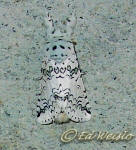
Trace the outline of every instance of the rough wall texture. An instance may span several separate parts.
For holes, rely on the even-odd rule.
[[[88,130],[101,131],[120,132],[127,130],[135,134],[136,135],[136,0],[91,0],[55,0],[57,1],[49,0],[0,0],[0,150],[48,150],[52,149],[59,150],[122,150],[136,150],[136,138],[128,142],[101,142],[97,141],[87,142],[79,142],[75,140],[71,143],[65,144],[60,141],[60,135],[68,129],[73,128],[77,129],[79,132]],[[77,124],[72,122],[67,124],[57,125],[55,124],[46,126],[38,124],[36,121],[35,104],[37,100],[36,94],[39,89],[39,82],[35,79],[40,76],[41,56],[46,39],[46,29],[44,19],[46,12],[50,12],[55,19],[60,20],[70,15],[70,13],[75,10],[77,18],[77,24],[74,32],[77,43],[76,48],[77,54],[82,71],[87,71],[87,74],[83,78],[85,86],[87,90],[88,96],[92,106],[92,118],[89,122]]]

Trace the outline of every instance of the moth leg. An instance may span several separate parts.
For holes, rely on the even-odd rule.
[[[73,33],[73,28],[75,27],[76,23],[77,19],[76,21],[75,13],[73,13],[71,17],[67,18],[67,30],[68,36],[71,36]]]
[[[37,121],[42,124],[49,124],[53,123],[54,119],[52,111],[52,107],[46,99],[39,99],[37,105]]]
[[[45,20],[45,22],[48,28],[47,27],[48,33],[49,33],[53,32],[54,28],[54,25],[53,20],[50,14],[48,13],[46,17],[44,18]]]

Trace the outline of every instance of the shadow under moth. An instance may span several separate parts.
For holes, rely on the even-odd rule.
[[[62,123],[67,122],[71,120],[75,122],[84,122],[90,120],[91,116],[89,102],[87,99],[86,91],[82,79],[82,74],[79,65],[75,50],[75,45],[70,39],[72,35],[73,28],[76,24],[76,19],[73,14],[70,19],[67,20],[66,28],[67,32],[61,32],[60,30],[56,30],[52,17],[48,14],[45,20],[47,27],[47,33],[48,41],[44,49],[44,53],[45,55],[42,62],[42,66],[41,71],[42,77],[40,78],[41,86],[41,92],[39,95],[37,106],[37,119],[39,123],[44,124],[50,124],[54,122],[58,123]]]

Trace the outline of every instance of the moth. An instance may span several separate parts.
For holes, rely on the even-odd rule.
[[[37,108],[37,121],[42,124],[60,123],[68,122],[70,120],[76,122],[80,122],[89,121],[91,117],[90,107],[85,88],[83,83],[82,76],[77,57],[75,50],[75,44],[70,39],[73,32],[73,29],[76,23],[76,20],[73,14],[71,18],[67,20],[66,28],[67,32],[62,32],[55,28],[53,20],[49,14],[45,19],[47,27],[47,31],[48,41],[44,49],[44,57],[42,63],[41,73],[42,75],[40,80],[41,82],[41,92],[38,99]]]

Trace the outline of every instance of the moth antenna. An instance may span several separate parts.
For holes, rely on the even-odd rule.
[[[75,12],[73,13],[72,14],[70,18],[67,18],[67,32],[69,36],[69,37],[73,34],[73,30],[76,25],[77,21],[75,14]]]
[[[53,20],[50,14],[48,12],[45,18],[44,17],[45,23],[47,26],[47,34],[49,35],[53,32],[54,28],[54,25]]]
[[[53,21],[52,17],[48,12],[45,19],[45,22],[47,26],[47,35],[51,38],[57,37],[61,37],[64,36],[63,33],[61,33],[60,29],[55,29],[54,21]]]

